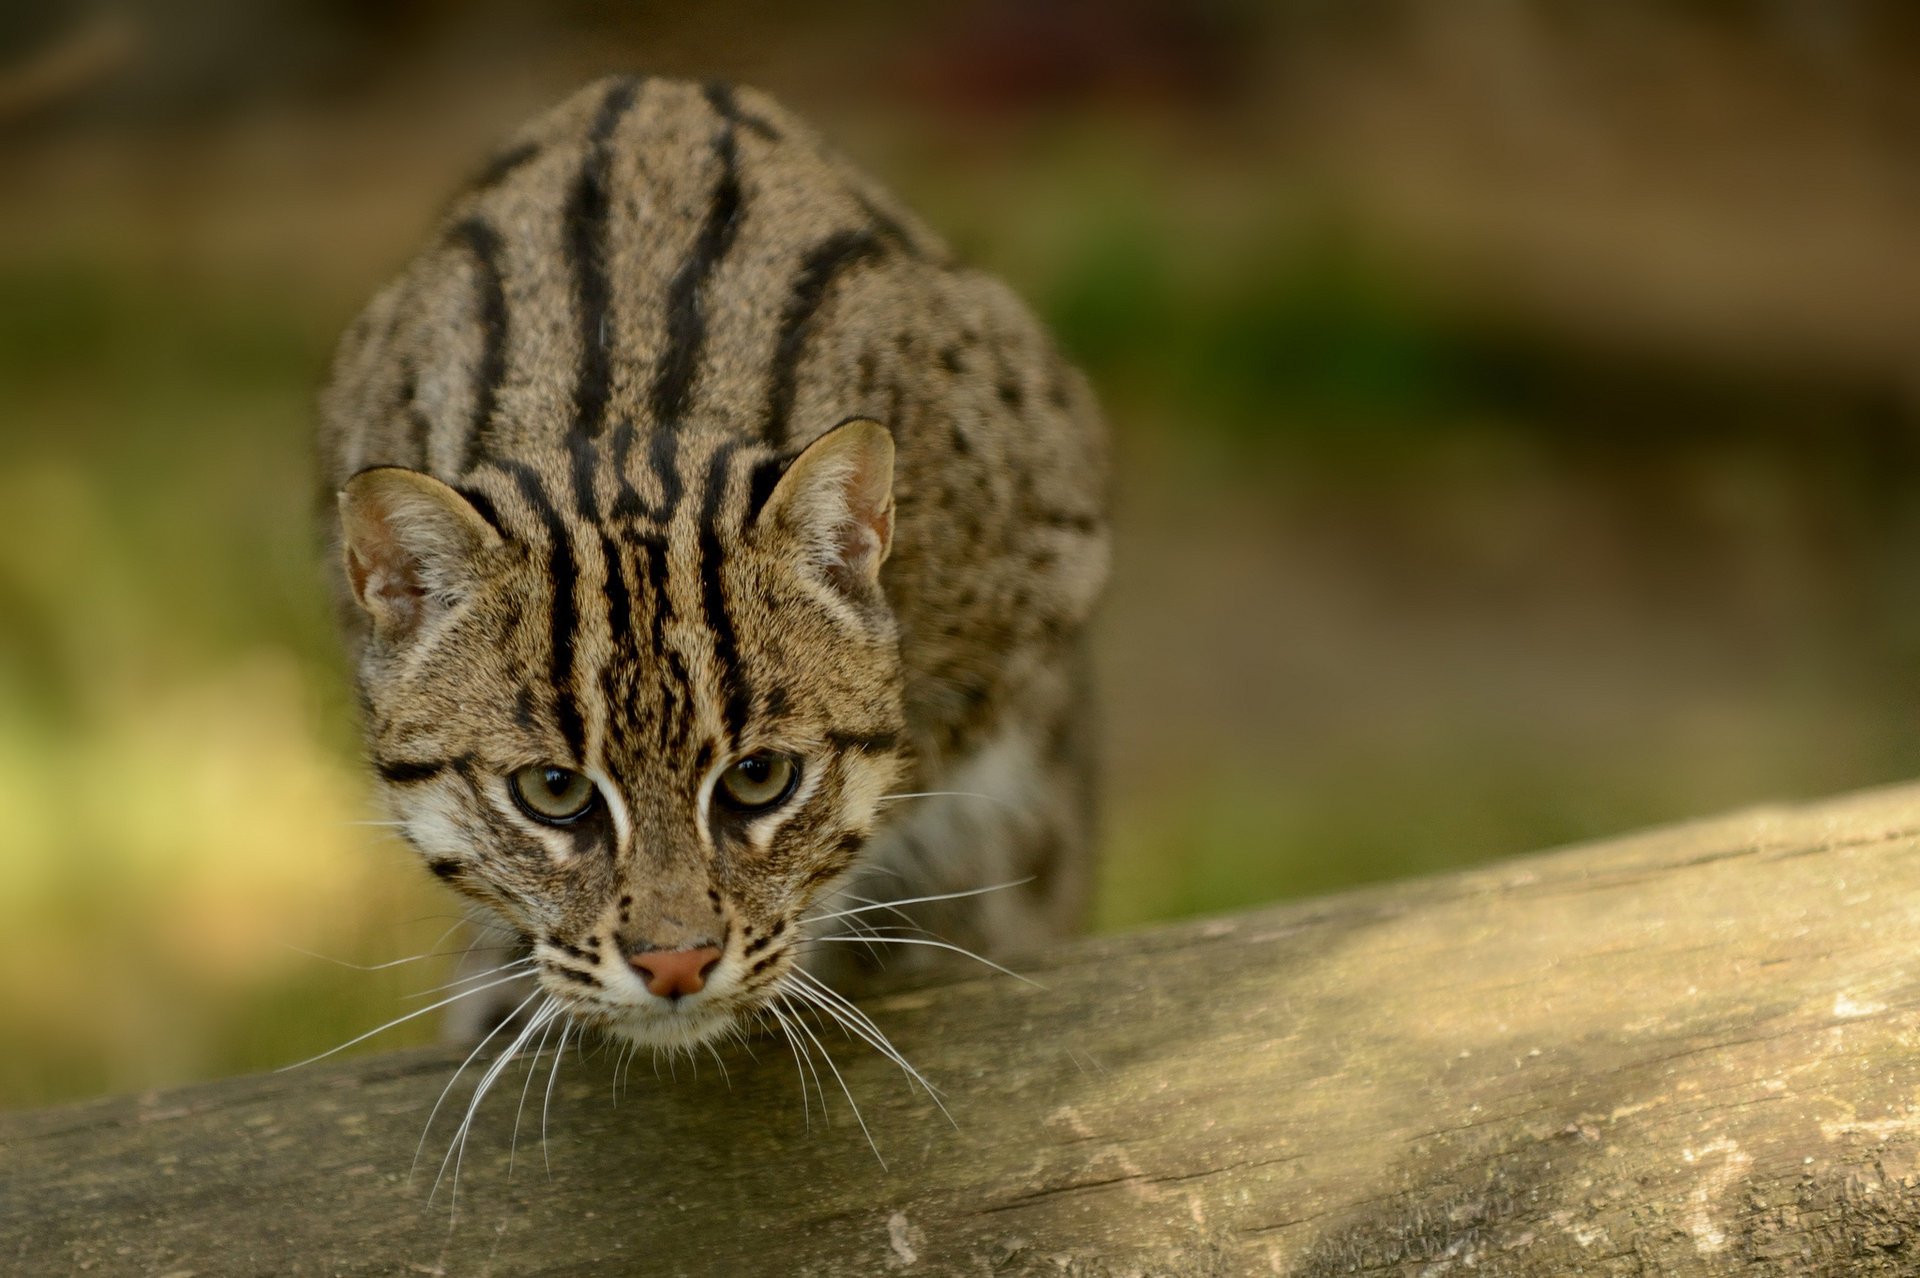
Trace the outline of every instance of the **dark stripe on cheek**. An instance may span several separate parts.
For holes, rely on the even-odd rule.
[[[546,939],[549,945],[576,960],[585,962],[591,965],[598,961],[595,956],[583,949],[572,945],[556,934],[550,934]]]
[[[588,973],[580,972],[560,964],[550,962],[547,966],[548,970],[582,985],[597,989],[602,988],[602,984],[598,978]]]
[[[851,230],[835,233],[808,252],[782,314],[772,365],[767,421],[762,432],[764,440],[777,444],[784,441],[797,390],[798,367],[815,319],[836,280],[845,272],[881,253],[880,242],[867,230]]]
[[[376,760],[375,767],[382,779],[393,784],[416,784],[433,778],[454,764],[444,760],[411,761],[407,760]]]
[[[808,887],[833,879],[844,871],[856,859],[866,842],[866,837],[856,833],[849,833],[841,836],[831,848],[826,860],[806,873],[803,882]]]
[[[442,879],[452,879],[463,875],[463,867],[456,861],[449,859],[436,859],[429,862],[429,868],[433,874]]]
[[[706,332],[703,294],[705,283],[736,237],[742,209],[742,195],[738,169],[737,141],[731,92],[724,85],[708,84],[704,95],[724,123],[711,145],[721,170],[695,243],[669,283],[667,299],[667,343],[650,392],[650,404],[656,430],[676,423],[686,414]]]
[[[462,446],[459,468],[462,475],[471,470],[485,454],[485,438],[492,420],[497,394],[505,375],[508,316],[499,262],[500,240],[495,229],[478,217],[464,220],[453,228],[452,235],[473,256],[476,272],[476,303],[482,336],[482,349],[476,373],[476,386],[468,432]]]

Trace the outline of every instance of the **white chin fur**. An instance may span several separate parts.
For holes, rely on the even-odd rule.
[[[716,1008],[690,1007],[685,1010],[657,1013],[635,1012],[608,1022],[607,1029],[639,1046],[674,1049],[695,1047],[720,1036],[736,1021],[731,1012]]]

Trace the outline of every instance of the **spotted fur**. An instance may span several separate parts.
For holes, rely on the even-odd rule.
[[[363,698],[370,756],[404,832],[440,878],[489,908],[534,954],[539,984],[578,1018],[650,1043],[692,1043],[752,1011],[793,963],[825,969],[838,922],[808,920],[858,896],[897,900],[1026,879],[1024,886],[933,906],[917,917],[950,940],[994,954],[1071,928],[1085,897],[1090,820],[1079,648],[1107,565],[1105,436],[1087,387],[1003,284],[957,263],[936,237],[775,102],[750,90],[622,77],[589,86],[528,125],[453,202],[431,243],[348,329],[321,401],[325,482],[342,495],[333,524],[339,594]],[[803,760],[798,793],[775,813],[747,822],[717,812],[710,796],[719,770],[763,747]],[[545,762],[585,772],[606,800],[593,819],[562,830],[532,822],[510,800],[507,775]],[[628,952],[710,944],[724,957],[697,997],[655,999],[623,961]]]

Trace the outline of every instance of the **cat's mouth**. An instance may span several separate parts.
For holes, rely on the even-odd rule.
[[[755,1012],[764,1005],[762,998],[730,981],[717,981],[701,991],[667,999],[640,992],[637,997],[621,997],[625,990],[588,993],[559,988],[563,982],[550,978],[542,982],[573,1019],[605,1033],[611,1033],[642,1047],[673,1049],[698,1047],[752,1020]]]

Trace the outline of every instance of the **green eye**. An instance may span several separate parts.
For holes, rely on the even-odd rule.
[[[592,809],[598,796],[593,781],[577,771],[552,765],[535,765],[515,771],[510,778],[510,787],[517,804],[526,815],[545,824],[564,825],[576,821]]]
[[[719,778],[719,797],[730,806],[741,812],[755,812],[770,808],[788,798],[800,777],[798,763],[789,755],[763,751],[734,762]]]

